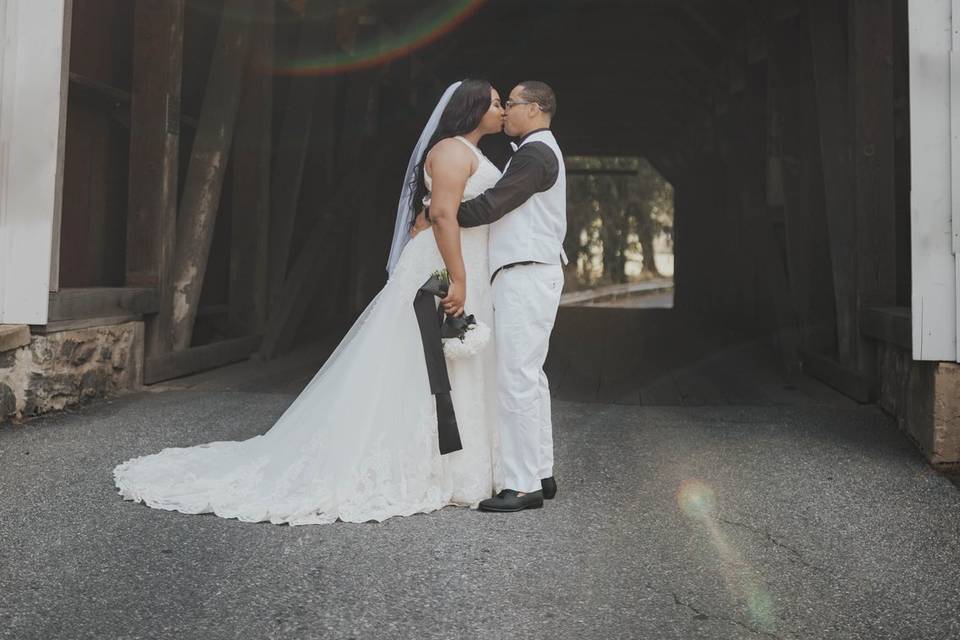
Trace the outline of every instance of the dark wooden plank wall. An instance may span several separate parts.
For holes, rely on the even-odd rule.
[[[114,116],[115,100],[102,92],[82,86],[75,81],[70,86],[67,112],[60,256],[60,287],[119,286],[125,283],[125,234],[129,130]],[[74,0],[71,33],[70,72],[96,84],[114,87],[128,93],[131,87],[133,4],[127,0]]]
[[[564,4],[491,0],[455,33],[411,55],[369,69],[321,77],[274,77],[272,84],[272,181],[248,197],[228,166],[199,305],[194,344],[270,328],[270,308],[283,309],[283,319],[263,345],[276,352],[340,326],[360,310],[385,281],[384,265],[405,158],[436,98],[451,78],[486,76],[504,93],[531,73],[554,84],[562,100],[556,133],[569,153],[646,155],[676,187],[676,304],[684,310],[756,332],[776,330],[784,366],[793,367],[805,353],[815,353],[820,370],[838,367],[838,380],[864,377],[868,366],[857,316],[864,304],[896,305],[908,300],[908,196],[906,40],[902,0],[867,1],[785,0],[758,6],[745,0],[662,2]],[[223,1],[189,0],[185,20],[182,112],[190,119],[199,116]],[[267,276],[237,268],[237,248],[258,247],[253,218],[234,230],[231,214],[271,189],[271,277],[246,292],[243,281]],[[76,1],[77,23],[121,51],[108,57],[123,59],[130,41],[112,34],[126,23],[93,18],[125,3]],[[394,5],[380,7],[377,21],[346,12],[337,21],[337,46],[367,37],[401,19]],[[301,17],[279,2],[275,52],[280,63],[296,51]],[[84,242],[82,216],[65,207],[65,246]],[[179,168],[181,191],[195,132],[189,125],[181,130]],[[490,137],[481,144],[498,163],[507,157],[505,140]],[[529,36],[504,45],[491,36],[505,26]],[[75,185],[86,170],[68,161],[67,181]],[[89,250],[90,264],[114,253],[99,245]],[[242,176],[252,176],[264,160],[247,157]],[[127,84],[108,73],[89,71],[103,81],[129,87],[129,66]],[[375,159],[377,168],[360,176],[357,170]],[[244,98],[242,110],[267,107]],[[82,283],[111,284],[110,275]],[[578,47],[557,47],[564,39],[578,42]],[[295,291],[297,298],[281,301],[284,291]],[[295,267],[299,282],[286,282]]]

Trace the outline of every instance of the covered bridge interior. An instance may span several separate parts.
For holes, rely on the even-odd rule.
[[[561,307],[548,363],[555,392],[561,397],[636,403],[790,402],[791,394],[810,388],[808,373],[861,403],[879,399],[884,359],[910,357],[909,154],[906,1],[899,0],[293,0],[74,0],[58,287],[51,295],[51,323],[134,312],[147,319],[145,382],[153,383],[251,358],[269,360],[311,344],[333,345],[382,285],[400,185],[409,152],[438,97],[450,82],[466,77],[488,78],[504,97],[526,78],[547,81],[558,94],[557,138],[567,155],[644,157],[673,187],[674,307],[669,309]],[[501,167],[508,157],[507,138],[490,136],[480,145]],[[572,256],[580,237],[571,232],[566,240]]]

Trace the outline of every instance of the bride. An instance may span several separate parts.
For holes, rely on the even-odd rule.
[[[474,506],[499,490],[493,344],[471,358],[446,360],[463,449],[442,456],[439,451],[436,402],[429,386],[423,346],[412,303],[418,291],[435,270],[447,268],[451,287],[442,305],[455,316],[463,309],[492,328],[493,314],[487,267],[488,226],[460,230],[455,220],[458,202],[476,197],[499,179],[501,173],[475,146],[482,136],[501,131],[503,114],[498,93],[486,81],[466,80],[450,85],[434,111],[412,155],[404,183],[388,265],[389,279],[305,389],[267,432],[243,441],[220,441],[183,448],[167,448],[157,453],[128,460],[114,468],[114,480],[121,496],[157,508],[194,514],[211,512],[220,517],[296,525],[341,521],[361,522],[436,510],[448,505]],[[434,233],[411,233],[412,223],[423,195],[430,194]]]

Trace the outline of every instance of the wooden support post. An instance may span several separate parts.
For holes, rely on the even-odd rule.
[[[838,358],[843,365],[851,365],[855,362],[858,344],[856,315],[857,295],[856,281],[857,275],[856,228],[852,204],[852,184],[853,172],[850,161],[851,149],[846,38],[841,27],[840,6],[833,0],[811,0],[808,6],[812,47],[820,146],[824,184],[826,214],[833,276]]]
[[[232,160],[233,180],[229,298],[228,320],[232,336],[252,335],[262,331],[266,322],[270,205],[270,186],[273,98],[274,0],[255,0],[255,24],[252,28],[250,54],[238,116]]]
[[[176,230],[179,134],[179,111],[181,87],[183,48],[184,0],[139,0],[135,6],[133,80],[130,120],[129,203],[127,226],[126,281],[127,286],[156,287],[161,295],[160,312],[147,322],[145,341],[148,356],[171,350],[170,328],[172,303],[171,286]]]
[[[858,311],[870,306],[892,306],[896,304],[896,227],[895,210],[893,70],[893,17],[892,0],[849,0],[849,49],[853,126],[853,161],[855,192],[857,271],[856,275]],[[873,351],[861,336],[857,369],[868,379],[875,379],[875,365],[872,358]]]
[[[245,360],[260,346],[261,336],[244,336],[220,341],[181,351],[164,354],[146,359],[144,369],[144,383],[151,384],[176,378]]]
[[[269,264],[268,297],[272,308],[281,296],[290,256],[305,164],[314,118],[314,106],[320,81],[316,76],[291,77],[280,132],[276,144],[276,157],[271,184],[271,218],[269,238]],[[329,16],[321,16],[324,1],[312,0],[307,4],[305,17],[301,25],[297,49],[298,58],[307,56],[316,49],[318,43],[328,42],[333,23]]]
[[[377,133],[375,121],[378,79],[376,71],[352,75],[347,83],[342,124],[342,129],[346,134],[342,138],[337,160],[348,168],[359,162],[369,162],[370,149],[365,149],[364,143]],[[369,232],[375,199],[377,184],[376,174],[370,174],[370,180],[362,186],[364,207],[359,201],[350,220],[351,234],[349,258],[350,290],[349,308],[354,313],[361,311],[368,299],[365,284],[371,279],[370,268],[370,255],[371,247]],[[377,284],[382,284],[381,270],[377,270],[375,276]]]
[[[765,60],[755,64],[745,64],[745,88],[739,97],[741,102],[738,137],[739,141],[738,157],[740,196],[740,237],[741,263],[738,270],[743,274],[744,311],[754,322],[754,328],[772,329],[775,321],[771,314],[773,308],[771,292],[767,286],[765,268],[760,257],[764,248],[761,243],[770,242],[769,236],[761,231],[768,225],[766,206],[766,95],[767,85]]]
[[[719,147],[724,175],[724,197],[722,203],[722,213],[727,231],[725,239],[730,255],[728,276],[731,280],[732,288],[728,301],[731,319],[743,325],[755,321],[754,302],[756,292],[743,197],[743,185],[745,178],[746,151],[744,143],[747,103],[745,92],[741,90],[729,96],[727,109],[720,119],[722,126]]]
[[[895,201],[896,236],[897,246],[896,251],[897,305],[907,307],[911,306],[911,280],[912,276],[911,261],[911,208],[910,107],[911,99],[909,70],[910,60],[908,3],[895,3],[893,7],[894,43],[894,136],[895,158],[894,163],[896,196]]]
[[[693,7],[689,1],[684,1],[680,3],[680,9],[707,35],[712,39],[715,45],[725,50],[729,48],[731,44],[729,41],[697,8]]]
[[[768,132],[764,156],[766,220],[759,237],[759,245],[763,271],[770,293],[770,303],[774,309],[777,329],[776,334],[782,362],[787,373],[791,374],[799,372],[801,367],[801,323],[797,309],[797,295],[790,271],[790,259],[791,249],[786,236],[785,211],[782,177],[783,148],[782,111],[784,99],[773,82],[772,61],[768,56],[766,62],[767,72],[766,119]]]
[[[739,135],[734,131],[738,115],[730,105],[716,116],[717,140],[716,162],[713,169],[717,172],[717,189],[714,207],[720,223],[720,236],[714,239],[719,245],[722,282],[718,283],[721,296],[719,307],[726,322],[738,324],[743,312],[743,307],[740,299],[743,293],[743,286],[739,279],[738,265],[741,253],[740,240],[742,230],[740,226],[741,211],[740,200],[740,169],[737,158],[740,142]],[[732,102],[731,97],[725,99]]]
[[[361,156],[362,160],[342,179],[338,191],[328,204],[321,208],[326,214],[318,216],[296,259],[276,304],[271,306],[268,322],[258,356],[268,360],[290,347],[310,301],[319,287],[335,285],[330,278],[324,276],[334,271],[340,256],[326,247],[325,243],[333,244],[345,242],[349,236],[349,220],[345,220],[341,213],[349,204],[351,211],[369,205],[369,191],[363,189],[363,184],[379,171],[382,155],[370,153]]]
[[[811,165],[814,158],[809,152],[810,126],[807,116],[813,101],[812,65],[806,24],[797,20],[785,20],[774,25],[771,39],[774,81],[782,124],[782,146],[780,173],[783,189],[784,233],[787,271],[793,308],[801,328],[800,340],[804,349],[812,349],[813,274],[816,260],[829,260],[829,255],[815,247],[812,240],[814,230],[812,210],[814,198],[811,188]]]
[[[214,52],[198,127],[186,179],[177,228],[176,262],[174,267],[171,334],[174,350],[189,348],[208,259],[227,161],[230,151],[248,48],[250,29],[248,20],[253,0],[228,0],[223,9],[218,39]]]

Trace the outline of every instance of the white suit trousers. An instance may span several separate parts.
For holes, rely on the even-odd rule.
[[[497,362],[496,366],[499,428],[504,487],[522,492],[532,492],[541,489],[540,480],[553,475],[553,444],[550,395],[547,377],[542,368],[548,352],[550,334],[554,325],[564,280],[562,267],[558,265],[533,264],[516,266],[499,272],[493,282]]]

